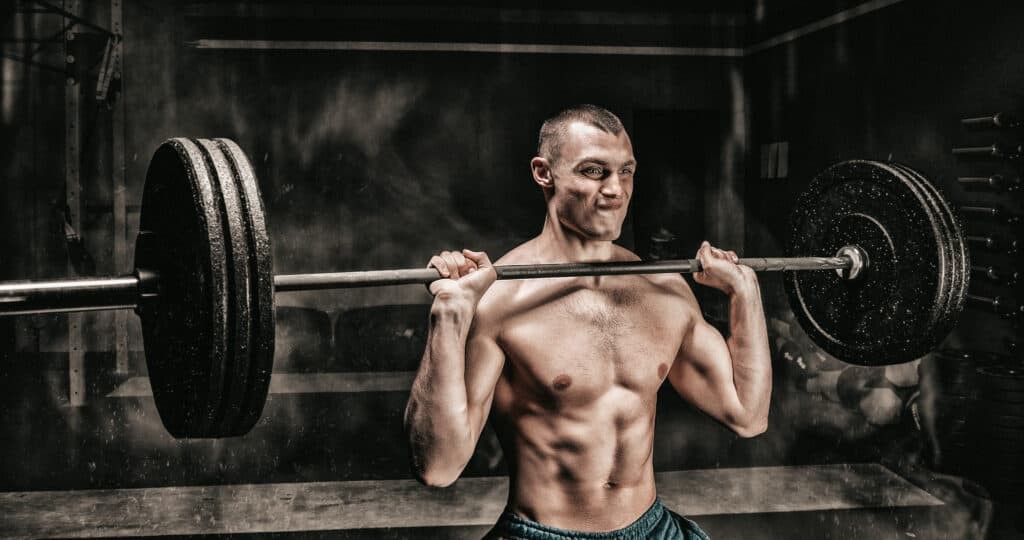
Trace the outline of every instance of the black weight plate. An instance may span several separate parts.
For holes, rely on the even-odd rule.
[[[215,140],[228,159],[235,174],[236,185],[243,209],[242,214],[247,220],[250,284],[249,294],[250,324],[249,369],[246,395],[238,417],[230,429],[232,435],[246,434],[259,420],[268,395],[274,354],[275,320],[272,251],[265,216],[265,211],[256,177],[249,159],[235,142],[222,138]]]
[[[923,177],[907,167],[892,163],[883,164],[907,186],[918,194],[933,220],[934,231],[939,257],[936,267],[936,276],[937,288],[934,295],[939,301],[933,306],[929,306],[932,315],[930,319],[922,317],[921,322],[928,327],[922,327],[921,335],[927,337],[947,335],[956,320],[947,316],[949,306],[954,302],[953,293],[958,290],[956,285],[961,274],[966,273],[967,269],[957,257],[957,242],[949,220],[938,202],[939,197],[931,184]],[[958,249],[965,249],[962,238]],[[966,290],[962,289],[959,294],[964,297]],[[935,343],[936,345],[941,341],[940,337]]]
[[[948,302],[950,248],[943,221],[918,183],[899,171],[878,162],[848,161],[833,166],[820,173],[800,197],[793,215],[788,250],[790,256],[833,256],[844,245],[856,244],[867,252],[871,264],[860,280],[845,280],[833,272],[787,272],[786,285],[792,307],[808,334],[821,347],[842,360],[863,365],[876,365],[905,362],[922,356],[943,338],[936,329],[941,329],[943,308]]]
[[[953,232],[950,227],[949,219],[943,212],[929,183],[921,176],[914,173],[908,168],[891,162],[888,166],[909,186],[914,186],[936,220],[937,243],[941,246],[950,246],[950,249],[941,249],[940,253],[944,258],[938,265],[939,292],[937,296],[939,302],[935,307],[935,318],[933,322],[932,332],[940,331],[947,319],[944,315],[953,301],[953,293],[960,275],[965,269],[956,264]]]
[[[234,171],[217,142],[207,139],[193,140],[202,151],[206,160],[213,190],[217,198],[226,240],[225,260],[228,278],[228,317],[232,325],[232,331],[229,337],[228,353],[223,360],[227,376],[222,387],[223,395],[220,412],[206,437],[225,437],[233,435],[232,428],[242,414],[248,387],[251,319],[250,306],[250,259],[248,239],[249,235],[245,212],[237,188]]]
[[[928,306],[932,315],[931,319],[922,316],[921,322],[928,325],[921,328],[921,336],[927,339],[934,339],[934,345],[929,346],[929,350],[946,336],[955,324],[967,292],[966,287],[961,281],[968,273],[965,242],[959,229],[954,227],[955,222],[951,213],[947,215],[948,205],[943,205],[944,200],[931,183],[918,173],[908,167],[892,163],[881,165],[888,168],[907,186],[915,191],[933,219],[932,223],[939,254],[936,267],[936,276],[937,288],[934,295],[939,301],[933,306]],[[954,315],[950,315],[951,306],[960,303]]]
[[[227,376],[223,360],[229,353],[231,329],[228,306],[230,296],[226,244],[217,194],[213,189],[207,164],[200,149],[190,140],[179,138],[166,141],[155,152],[148,169],[140,212],[140,233],[136,248],[135,267],[159,274],[159,296],[141,300],[137,309],[141,322],[147,366],[156,407],[167,430],[175,437],[201,437],[210,433],[222,408],[223,386]]]
[[[960,219],[947,199],[935,184],[931,182],[917,171],[907,166],[896,165],[906,172],[917,177],[924,188],[933,195],[933,202],[939,209],[939,215],[945,218],[946,222],[945,230],[949,233],[950,245],[949,253],[952,258],[951,270],[952,274],[952,288],[950,292],[944,313],[944,319],[937,330],[942,335],[948,333],[956,324],[963,310],[969,288],[970,278],[970,253],[963,230]]]

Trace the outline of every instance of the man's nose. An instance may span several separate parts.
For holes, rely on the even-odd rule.
[[[608,176],[602,184],[600,191],[605,197],[614,198],[622,197],[624,193],[621,177],[618,173],[613,173]]]

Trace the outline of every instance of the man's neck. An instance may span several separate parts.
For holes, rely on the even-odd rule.
[[[549,214],[545,220],[541,234],[535,239],[540,253],[543,258],[552,262],[583,262],[606,261],[612,260],[614,253],[613,241],[586,239],[576,232],[563,226],[554,215]]]

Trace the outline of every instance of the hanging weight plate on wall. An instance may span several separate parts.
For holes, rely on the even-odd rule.
[[[818,174],[799,198],[791,219],[791,231],[788,247],[789,256],[832,256],[844,245],[858,245],[867,255],[869,264],[861,277],[850,281],[834,272],[787,272],[785,282],[792,309],[811,338],[825,350],[843,361],[864,365],[882,365],[915,360],[933,348],[945,336],[959,312],[962,298],[949,298],[965,294],[956,268],[964,268],[963,254],[956,249],[961,234],[942,213],[936,201],[937,193],[929,191],[916,176],[884,163],[858,160],[839,163]]]

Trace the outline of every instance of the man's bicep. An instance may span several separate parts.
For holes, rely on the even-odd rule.
[[[702,319],[697,313],[698,318],[688,336],[684,339],[668,377],[672,385],[682,397],[713,418],[728,425],[732,424],[732,419],[742,408],[734,383],[731,356],[727,343],[719,331]]]
[[[466,349],[466,369],[465,373],[467,402],[470,421],[476,435],[481,432],[492,402],[497,382],[504,366],[505,357],[504,352],[493,336],[483,332],[471,332]]]

